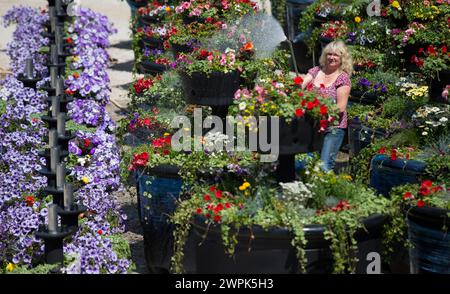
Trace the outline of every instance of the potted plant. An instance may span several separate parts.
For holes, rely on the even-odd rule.
[[[239,185],[231,186],[217,185],[197,185],[192,188],[190,198],[179,205],[171,220],[176,225],[174,255],[172,259],[172,270],[177,273],[183,272],[182,264],[184,256],[189,257],[193,252],[183,252],[184,243],[189,239],[199,235],[202,239],[201,244],[196,250],[197,262],[196,269],[198,273],[272,273],[331,272],[339,273],[355,271],[356,260],[355,255],[363,240],[378,238],[385,219],[380,213],[384,213],[386,199],[375,197],[371,191],[349,181],[347,177],[319,173],[318,165],[309,166],[310,175],[302,182],[296,182],[283,186],[281,190],[271,185],[272,181],[266,180],[262,186],[261,175],[254,174],[254,178],[247,178]],[[319,256],[312,254],[313,250],[322,252]],[[365,226],[367,231],[360,230]]]
[[[446,274],[450,273],[450,265],[448,257],[450,253],[450,241],[448,231],[449,221],[448,217],[450,208],[450,195],[447,187],[448,181],[440,185],[429,180],[424,180],[419,184],[399,186],[392,191],[393,204],[399,211],[395,220],[399,229],[407,229],[408,235],[408,240],[411,245],[410,251],[411,273],[437,273]],[[406,239],[405,233],[397,235],[398,240]],[[406,222],[403,215],[406,214]]]
[[[159,138],[155,138],[150,145],[142,145],[126,152],[122,165],[127,170],[133,174],[137,189],[139,217],[144,230],[145,248],[147,264],[151,272],[164,272],[168,270],[172,247],[174,226],[167,223],[167,219],[173,212],[184,189],[187,189],[197,181],[204,181],[209,182],[227,178],[234,178],[233,174],[239,177],[251,174],[250,167],[254,165],[254,158],[252,154],[243,152],[229,153],[222,151],[215,151],[214,147],[218,140],[227,140],[225,135],[217,136],[213,134],[206,135],[202,140],[202,150],[193,152],[177,151],[172,147],[171,137],[169,133],[165,133]],[[123,176],[128,179],[128,173],[124,172]],[[190,139],[190,143],[194,144],[194,140]]]
[[[154,24],[161,23],[169,18],[174,11],[174,7],[169,5],[164,4],[153,1],[146,6],[138,9],[137,14],[141,21],[143,25],[150,25]]]
[[[211,51],[204,49],[196,48],[192,54],[180,56],[183,62],[180,68],[180,73],[187,103],[200,105],[219,106],[227,106],[232,103],[234,94],[239,88],[239,69],[243,63],[241,57],[245,57],[245,52],[237,51],[227,48],[225,52],[217,51]],[[247,52],[253,55],[253,45],[249,42]]]
[[[278,75],[275,79],[269,78],[258,81],[254,89],[250,90],[245,88],[237,91],[234,96],[234,103],[229,112],[235,115],[239,114],[243,117],[253,116],[255,117],[266,116],[270,117],[274,116],[280,118],[280,135],[279,150],[280,154],[292,154],[317,150],[320,148],[322,136],[318,133],[325,131],[328,126],[332,126],[338,122],[338,112],[337,107],[331,100],[320,96],[310,89],[302,90],[301,85],[303,81],[299,76],[294,78]]]

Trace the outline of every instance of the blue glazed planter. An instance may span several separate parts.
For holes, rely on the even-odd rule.
[[[135,175],[138,197],[138,204],[139,218],[144,230],[144,234],[145,256],[149,270],[154,273],[161,273],[168,272],[173,249],[173,235],[174,225],[168,222],[168,216],[174,212],[176,207],[176,202],[180,195],[182,182],[178,175],[178,168],[173,166],[159,166],[144,173],[136,171]]]
[[[420,181],[420,177],[424,172],[427,165],[423,162],[412,160],[408,160],[398,159],[394,161],[385,155],[377,155],[371,160],[370,175],[370,186],[374,188],[376,192],[387,197],[393,187],[409,183],[417,183]]]

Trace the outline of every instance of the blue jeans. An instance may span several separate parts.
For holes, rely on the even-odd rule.
[[[327,172],[333,169],[335,164],[335,160],[338,153],[342,144],[343,140],[345,136],[345,129],[340,128],[336,128],[329,131],[325,134],[323,146],[321,152],[322,170]]]

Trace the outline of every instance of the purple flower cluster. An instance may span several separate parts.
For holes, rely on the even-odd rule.
[[[114,131],[116,127],[110,116],[106,110],[105,107],[100,105],[94,101],[90,100],[81,99],[77,99],[73,103],[68,104],[69,114],[72,120],[78,124],[84,124],[90,127],[97,127],[101,130],[110,131]]]
[[[388,91],[386,86],[380,83],[372,84],[372,82],[371,82],[365,78],[361,78],[358,82],[358,85],[366,90],[371,90],[374,92],[378,92],[385,93]]]
[[[69,26],[68,31],[74,45],[73,52],[75,56],[71,65],[71,69],[79,71],[79,75],[76,79],[70,74],[65,82],[68,89],[83,98],[87,98],[95,100],[104,106],[108,101],[111,90],[109,86],[110,81],[106,70],[109,60],[109,56],[105,49],[109,44],[108,38],[111,34],[116,32],[106,17],[87,9],[80,8],[78,12],[78,16],[73,24]]]
[[[11,60],[10,66],[12,71],[16,76],[24,72],[25,66],[25,59],[32,57],[35,61],[35,74],[42,76],[47,76],[47,68],[45,65],[46,55],[38,52],[40,48],[48,44],[48,39],[41,37],[41,33],[43,32],[43,25],[48,19],[48,14],[37,12],[34,8],[20,6],[11,8],[4,16],[3,21],[5,26],[8,26],[12,24],[17,24],[17,28],[13,34],[13,41],[7,44],[7,52]]]

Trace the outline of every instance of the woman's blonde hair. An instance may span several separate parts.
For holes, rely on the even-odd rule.
[[[330,43],[324,48],[321,55],[319,59],[319,62],[322,68],[325,68],[327,59],[327,54],[330,53],[337,53],[340,55],[341,59],[341,64],[340,69],[345,72],[346,72],[350,77],[353,71],[353,63],[352,58],[348,51],[347,47],[343,41],[339,40]]]

